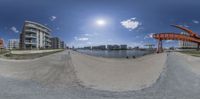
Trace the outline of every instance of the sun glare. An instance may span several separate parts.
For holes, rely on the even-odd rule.
[[[105,22],[107,21],[100,19],[96,21],[97,25],[102,26],[103,26],[107,23]]]

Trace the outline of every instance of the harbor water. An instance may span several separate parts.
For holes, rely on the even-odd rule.
[[[84,54],[100,57],[113,58],[121,58],[134,57],[138,57],[154,53],[156,51],[152,50],[78,50],[76,51]]]

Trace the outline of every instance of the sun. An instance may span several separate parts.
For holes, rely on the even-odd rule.
[[[96,24],[100,26],[102,26],[106,25],[106,21],[102,19],[100,19],[96,21]]]

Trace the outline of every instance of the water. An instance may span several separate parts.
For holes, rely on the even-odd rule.
[[[138,57],[153,53],[154,52],[156,51],[150,50],[152,51],[148,50],[77,50],[78,52],[89,55],[101,57],[112,58],[126,58],[127,56],[130,57],[134,57],[132,56]]]

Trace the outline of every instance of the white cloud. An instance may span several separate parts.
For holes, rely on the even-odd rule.
[[[87,38],[79,38],[80,41],[86,41],[90,39]]]
[[[144,41],[139,41],[141,42],[130,42],[132,43],[127,42],[127,45],[131,47],[143,47],[144,43]]]
[[[52,21],[56,20],[57,17],[55,16],[51,16],[50,19]]]
[[[187,27],[191,27],[185,24],[184,27],[189,28]]]
[[[81,36],[89,37],[98,36],[98,33],[86,33]]]
[[[153,38],[153,34],[155,33],[151,33],[147,35],[143,38],[146,39]]]
[[[85,34],[83,35],[85,36],[89,36],[91,35],[87,33]]]
[[[173,40],[167,40],[164,42],[169,43],[173,42]]]
[[[77,41],[88,41],[89,39],[90,38],[82,37],[78,38],[80,37],[75,37],[73,38]]]
[[[121,22],[121,25],[126,28],[130,30],[128,31],[131,31],[137,28],[141,25],[143,24],[141,23],[140,22],[135,19],[137,18],[130,18],[132,19],[128,19]]]
[[[9,29],[15,33],[19,33],[19,30],[16,30],[18,29],[14,26],[13,26]]]
[[[184,27],[189,28],[190,26],[186,24],[182,24],[184,25],[178,25]]]
[[[82,36],[89,37],[95,36],[93,34],[85,33],[87,34],[83,34]]]
[[[179,24],[179,26],[186,27],[187,28],[191,27],[186,23],[182,24]]]
[[[198,24],[199,24],[199,21],[195,20],[193,20],[193,23]]]
[[[91,42],[87,42],[87,44],[91,45],[93,43]]]

